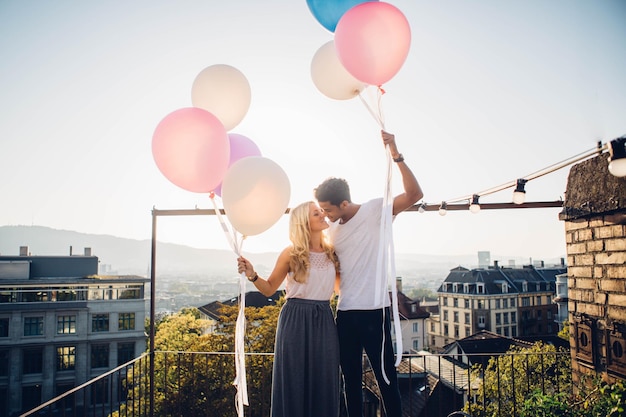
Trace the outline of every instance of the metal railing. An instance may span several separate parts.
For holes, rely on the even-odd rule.
[[[233,354],[226,352],[172,352],[156,351],[154,355],[154,377],[150,378],[150,353],[145,354],[62,394],[19,416],[21,417],[42,416],[69,417],[162,417],[213,416],[236,417],[234,380],[235,366]],[[569,364],[569,352],[465,355],[461,357],[421,352],[404,356],[397,372],[405,416],[444,417],[461,410],[471,417],[498,415],[516,417],[525,399],[535,390],[547,394],[571,391],[571,368]],[[269,417],[273,353],[249,353],[246,358],[247,380],[250,405],[243,410],[246,417]],[[374,416],[380,409],[378,390],[375,380],[364,357],[363,386],[368,395],[364,395],[365,409]]]

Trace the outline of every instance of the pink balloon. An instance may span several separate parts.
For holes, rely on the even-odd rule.
[[[228,135],[230,146],[230,155],[229,168],[235,162],[245,157],[254,156],[261,156],[261,152],[257,145],[250,139],[243,135],[233,133],[229,133]],[[214,191],[216,195],[221,196],[221,190],[222,186],[221,184],[216,187]]]
[[[345,68],[349,72],[357,79],[367,84],[379,86],[390,80],[401,68],[408,55],[411,38],[410,27],[406,18],[400,10],[391,4],[383,2],[365,2],[351,8],[340,18],[335,31],[335,45],[339,59]]]
[[[177,110],[167,115],[157,126],[154,132],[152,142],[152,152],[157,166],[166,178],[176,185],[186,190],[201,193],[206,193],[211,191],[220,184],[228,168],[230,155],[230,148],[227,134],[223,125],[212,113],[199,108],[191,107]]]

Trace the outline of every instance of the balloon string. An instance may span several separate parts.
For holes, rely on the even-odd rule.
[[[233,384],[236,388],[235,405],[238,417],[244,417],[244,406],[249,406],[245,365],[245,327],[246,323],[245,318],[245,296],[246,280],[245,273],[241,272],[239,279],[239,307],[235,330],[235,340],[234,344],[235,352],[235,361],[236,375]],[[241,256],[244,236],[239,239],[234,228],[231,235],[229,229],[215,202],[215,194],[211,193],[210,198],[219,221],[226,237],[231,247],[237,256]]]
[[[384,116],[382,110],[381,102],[382,100],[382,95],[386,92],[379,86],[377,90],[376,109],[374,110],[367,100],[360,91],[358,95],[359,98],[370,114],[381,128],[381,129],[385,130],[384,123]]]
[[[380,227],[380,243],[377,261],[377,270],[375,290],[375,298],[379,304],[382,304],[382,318],[383,333],[381,352],[381,370],[384,381],[388,384],[390,383],[384,366],[385,336],[384,330],[386,309],[385,308],[385,297],[389,297],[387,288],[391,283],[392,308],[392,312],[395,334],[399,336],[396,341],[396,356],[395,367],[399,365],[402,358],[402,350],[403,350],[398,307],[397,290],[395,279],[396,274],[394,258],[394,251],[392,222],[393,218],[393,200],[391,183],[393,159],[388,144],[386,147],[387,165],[387,169],[382,211],[382,217]]]

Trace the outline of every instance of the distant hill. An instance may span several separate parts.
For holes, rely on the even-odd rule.
[[[101,266],[107,265],[112,274],[132,274],[148,276],[151,259],[151,241],[122,238],[109,235],[87,234],[74,231],[60,230],[42,226],[0,226],[0,255],[18,255],[21,246],[27,246],[31,255],[59,256],[71,254],[82,255],[85,248],[91,248],[91,253],[99,258]],[[235,254],[228,250],[198,249],[183,245],[157,242],[157,272],[161,274],[176,275],[180,274],[222,276],[232,276],[237,274],[236,267]],[[477,255],[445,256],[396,253],[396,265],[397,275],[406,277],[430,275],[437,280],[443,280],[449,270],[459,265],[470,268],[475,267],[477,263]],[[249,254],[260,272],[267,273],[272,269],[278,253],[268,253]],[[512,257],[492,257],[492,259],[515,259]],[[558,263],[559,260],[546,260],[546,263]]]
[[[112,269],[112,273],[127,274],[148,275],[151,259],[151,240],[136,240],[106,235],[88,234],[65,230],[61,230],[40,226],[0,226],[0,255],[18,255],[21,246],[27,246],[31,255],[50,256],[63,256],[71,254],[82,255],[85,248],[91,248],[92,255],[97,256],[101,265],[107,265]],[[207,270],[207,266],[217,270],[227,269],[232,273],[235,268],[235,256],[232,252],[225,250],[204,250],[180,245],[157,242],[157,270],[164,272],[182,272],[186,273]]]

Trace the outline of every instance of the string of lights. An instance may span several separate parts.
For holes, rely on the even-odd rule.
[[[626,134],[606,144],[599,141],[596,147],[578,154],[537,171],[519,178],[485,190],[460,197],[443,201],[439,204],[429,204],[425,202],[412,207],[410,211],[418,210],[421,214],[426,211],[436,211],[443,216],[450,210],[468,210],[473,213],[477,213],[482,209],[538,208],[549,207],[562,207],[563,200],[525,203],[525,185],[530,181],[541,177],[578,162],[603,153],[608,150],[609,154],[609,162],[608,169],[611,174],[618,177],[626,177]],[[512,202],[480,204],[480,197],[499,192],[514,187]]]

